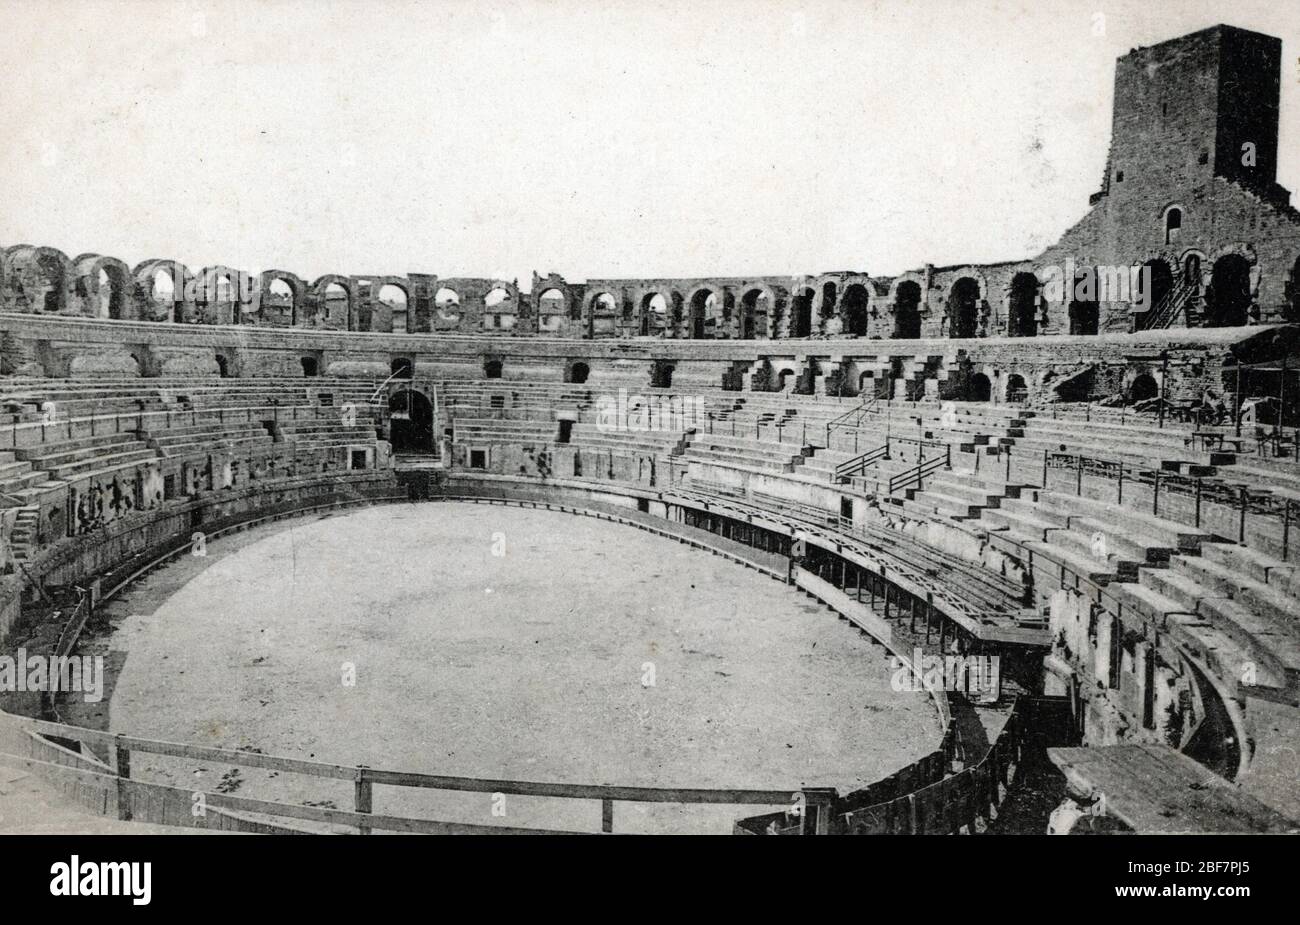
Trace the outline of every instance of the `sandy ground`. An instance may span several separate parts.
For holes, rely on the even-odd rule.
[[[204,559],[189,558],[144,580],[116,603],[115,630],[96,644],[119,671],[105,715],[78,720],[142,736],[400,770],[494,778],[651,786],[795,788],[802,784],[852,790],[931,751],[940,736],[933,708],[922,694],[892,692],[887,655],[816,602],[748,568],[632,528],[567,514],[472,504],[391,505],[271,527],[212,543]],[[470,822],[598,830],[600,806],[592,802],[452,793],[376,787],[374,811]],[[132,771],[148,779],[249,796],[352,808],[351,785],[253,769],[222,781],[229,768],[137,754]],[[763,809],[617,804],[615,831],[727,832],[733,819]]]

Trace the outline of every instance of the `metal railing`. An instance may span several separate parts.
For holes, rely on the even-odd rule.
[[[878,461],[890,459],[889,441],[883,445],[875,448],[836,466],[834,476],[837,481],[844,481],[862,472],[870,465]]]
[[[945,445],[945,451],[943,456],[937,456],[927,460],[923,459],[914,467],[890,478],[889,485],[889,493],[893,494],[898,491],[915,486],[919,490],[923,490],[923,479],[937,471],[951,468],[951,445]]]

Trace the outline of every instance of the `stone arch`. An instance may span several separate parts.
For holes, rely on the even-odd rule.
[[[300,317],[308,314],[305,299],[307,288],[305,282],[295,274],[288,271],[271,269],[260,273],[260,302],[258,314],[262,323],[273,326],[284,327],[299,325],[305,318]]]
[[[948,327],[949,336],[953,338],[972,338],[976,336],[979,328],[979,313],[980,305],[983,300],[983,289],[979,280],[971,275],[963,274],[955,280],[950,288],[947,305]]]
[[[1135,402],[1142,401],[1157,397],[1160,391],[1159,385],[1155,376],[1150,371],[1135,371],[1125,386],[1125,396],[1129,402]]]
[[[586,361],[571,361],[567,366],[565,374],[565,382],[575,384],[581,384],[586,383],[590,375],[591,371],[590,365]]]
[[[200,270],[194,280],[194,304],[206,324],[236,324],[249,323],[255,320],[251,316],[255,307],[254,303],[245,300],[241,287],[242,271],[223,265],[213,265]]]
[[[852,336],[862,337],[867,335],[870,321],[870,290],[865,282],[851,282],[845,286],[840,301],[841,313],[843,317],[843,332]]]
[[[372,318],[371,329],[395,333],[407,333],[411,328],[411,288],[409,282],[396,278],[386,277],[372,282]]]
[[[966,400],[978,402],[989,402],[992,397],[992,385],[988,376],[980,371],[970,375],[966,392]]]
[[[571,300],[568,292],[563,288],[549,284],[535,295],[535,308],[540,330],[554,332],[562,328],[571,311]]]
[[[796,288],[791,301],[791,311],[789,333],[790,338],[805,338],[811,336],[813,331],[813,315],[816,292],[812,286],[804,285]]]
[[[1036,275],[1028,270],[1015,273],[1008,286],[1008,335],[1014,337],[1031,337],[1038,335],[1038,307],[1040,283]]]
[[[1097,272],[1095,267],[1082,267],[1075,270],[1074,280],[1068,281],[1069,289],[1066,296],[1069,331],[1070,335],[1094,335],[1099,333],[1100,313],[1097,285]]]
[[[1160,224],[1162,237],[1161,239],[1165,245],[1175,245],[1179,242],[1186,217],[1186,209],[1181,203],[1175,202],[1167,205],[1161,210]]]
[[[121,320],[132,320],[137,317],[135,293],[131,270],[124,262],[116,258],[86,253],[75,260],[76,293],[82,301],[84,312],[89,316]]]
[[[768,338],[776,302],[776,294],[770,287],[762,285],[748,286],[743,291],[740,302],[739,335],[740,339]]]
[[[710,284],[696,286],[688,295],[689,317],[685,336],[692,339],[700,339],[716,336],[719,316],[722,310],[722,293],[718,288]]]
[[[340,330],[354,330],[357,297],[357,289],[355,281],[349,276],[338,274],[327,274],[317,278],[311,285],[311,291],[317,307],[315,319],[324,319],[324,324],[315,326],[326,326]]]
[[[1204,302],[1205,324],[1210,327],[1226,327],[1247,325],[1251,319],[1255,288],[1255,275],[1252,271],[1252,265],[1248,258],[1238,252],[1228,252],[1217,257],[1212,264],[1210,284],[1207,288]]]
[[[1024,401],[1027,394],[1027,382],[1023,375],[1019,374],[1010,374],[1006,377],[1004,395],[1004,400],[1008,402],[1019,402]]]
[[[638,331],[643,336],[664,336],[670,331],[672,303],[671,290],[655,289],[646,290],[639,299],[639,308]]]
[[[915,279],[899,279],[893,287],[893,299],[891,303],[891,310],[894,316],[893,339],[918,339],[921,335],[921,307],[924,296],[924,291],[921,283]]]
[[[5,255],[8,268],[8,307],[12,310],[29,313],[45,314],[68,313],[75,283],[73,263],[68,256],[55,248],[24,245],[17,245],[7,249]]]
[[[193,320],[193,307],[188,291],[194,276],[183,263],[169,259],[152,259],[138,264],[132,272],[140,293],[140,317],[146,320],[183,322]],[[164,276],[171,285],[160,292],[159,281]]]

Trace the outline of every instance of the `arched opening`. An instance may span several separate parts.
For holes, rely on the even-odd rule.
[[[440,321],[446,324],[454,324],[460,320],[460,295],[454,290],[447,287],[441,287],[435,292],[434,301],[436,315]]]
[[[1155,258],[1144,263],[1139,274],[1138,291],[1139,300],[1148,313],[1159,307],[1173,287],[1173,273],[1168,263],[1164,259]]]
[[[751,289],[742,296],[741,305],[741,320],[740,339],[754,339],[759,336],[764,336],[767,330],[770,305],[768,292],[760,289]]]
[[[230,374],[228,357],[218,353],[215,358],[220,378],[228,378]]]
[[[844,332],[853,336],[866,336],[868,332],[869,316],[869,294],[865,286],[859,283],[850,284],[845,290],[841,306],[845,323]]]
[[[987,402],[991,400],[992,391],[991,382],[988,376],[982,373],[975,373],[970,378],[968,388],[968,401]]]
[[[38,291],[33,298],[33,302],[41,306],[41,311],[54,314],[63,308],[65,280],[64,263],[52,254],[44,253],[37,258],[36,265],[41,278],[38,282]]]
[[[484,299],[484,312],[482,318],[482,329],[487,330],[513,328],[516,314],[514,306],[507,304],[510,297],[508,291],[500,286],[496,286],[488,292]]]
[[[171,271],[164,269],[158,269],[152,274],[150,300],[154,310],[154,314],[165,316],[168,320],[182,321],[182,308],[176,299],[177,286]]]
[[[301,358],[301,366],[304,377],[315,377],[319,375],[319,365],[316,357],[307,356]]]
[[[119,268],[110,268],[101,267],[97,272],[97,299],[94,309],[96,317],[115,319],[122,319],[124,314],[123,310],[125,298],[126,282]]]
[[[1155,398],[1159,393],[1159,387],[1154,377],[1146,372],[1134,378],[1129,387],[1128,398],[1130,402],[1138,402]]]
[[[490,379],[498,379],[502,377],[502,373],[503,365],[501,360],[489,360],[484,363],[484,377]]]
[[[569,367],[568,374],[566,381],[575,384],[581,384],[586,382],[590,373],[590,369],[587,363],[580,362],[576,362]]]
[[[710,335],[716,327],[716,318],[714,314],[717,306],[717,295],[710,290],[704,289],[698,291],[692,296],[690,306],[690,315],[689,336],[694,339],[701,339],[706,338],[706,328]]]
[[[1164,225],[1164,238],[1165,244],[1174,244],[1178,241],[1182,225],[1182,209],[1173,206],[1166,211]]]
[[[392,359],[390,363],[390,373],[395,379],[404,380],[409,380],[413,378],[413,363],[411,359],[406,357],[398,357]]]
[[[775,391],[782,392],[786,392],[791,390],[797,378],[796,373],[791,368],[783,368],[778,371],[776,381],[776,387]]]
[[[1012,403],[1020,403],[1026,400],[1028,392],[1025,379],[1020,374],[1012,374],[1007,377],[1005,400]]]
[[[542,330],[554,330],[559,328],[565,316],[565,295],[559,289],[551,288],[541,293],[539,297],[539,324]]]
[[[812,311],[815,294],[813,288],[804,288],[795,294],[792,303],[792,308],[790,332],[791,337],[798,338],[809,337],[812,332]]]
[[[351,309],[348,291],[345,287],[338,283],[328,283],[324,291],[324,309],[326,317],[342,328],[347,328],[351,323]]]
[[[1247,324],[1251,302],[1250,264],[1245,257],[1234,253],[1218,258],[1213,267],[1210,286],[1206,299],[1206,325],[1212,327],[1240,326]]]
[[[591,301],[591,329],[593,335],[612,335],[617,333],[616,326],[619,316],[619,303],[615,296],[607,292],[602,292]]]
[[[268,323],[286,325],[290,325],[294,318],[294,296],[292,287],[285,280],[274,277],[266,287],[266,292],[262,300],[262,317]]]
[[[672,380],[674,364],[666,361],[654,361],[651,377],[651,386],[657,388],[670,388],[672,384]]]
[[[1009,326],[1009,336],[1018,337],[1033,337],[1038,333],[1037,308],[1039,281],[1033,273],[1019,272],[1012,279],[1008,316]]]
[[[390,425],[390,439],[394,453],[430,453],[433,449],[433,417],[432,406],[428,398],[421,393],[410,389],[403,389],[393,393],[389,399]]]
[[[642,336],[660,335],[666,328],[669,308],[667,299],[660,293],[650,293],[643,297],[641,307],[640,332]]]
[[[830,318],[834,316],[836,309],[838,298],[838,288],[835,282],[829,281],[822,285],[821,314],[822,318]]]
[[[899,284],[896,290],[894,308],[894,339],[918,339],[921,335],[921,317],[919,308],[922,294],[920,285],[914,281],[906,280]]]
[[[1099,329],[1099,304],[1096,298],[1096,271],[1090,267],[1076,271],[1070,294],[1068,307],[1069,327],[1070,334],[1079,335],[1096,335]]]
[[[971,338],[975,336],[978,328],[978,309],[980,290],[978,282],[970,277],[962,277],[955,281],[950,292],[949,305],[949,314],[950,336],[956,338]]]
[[[405,333],[409,330],[408,323],[408,305],[407,294],[402,287],[391,284],[386,284],[379,289],[378,300],[389,308],[392,320],[391,329],[393,333]]]

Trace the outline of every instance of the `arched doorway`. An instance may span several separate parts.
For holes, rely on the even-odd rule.
[[[1159,393],[1158,384],[1152,375],[1144,373],[1137,376],[1130,385],[1128,397],[1130,402],[1137,402],[1155,398]]]
[[[976,373],[969,379],[968,392],[968,401],[990,402],[992,392],[990,378],[982,373]]]
[[[430,400],[421,393],[410,389],[403,389],[393,393],[389,399],[390,425],[390,439],[394,453],[429,453],[433,451],[433,412]]]
[[[894,307],[894,339],[918,339],[921,335],[921,317],[919,308],[922,294],[920,285],[914,281],[906,280],[899,284],[896,291]]]
[[[741,329],[740,335],[741,339],[753,339],[757,336],[766,336],[769,310],[769,298],[766,291],[758,289],[751,289],[742,296]]]
[[[825,282],[822,287],[821,310],[820,314],[822,318],[832,318],[835,314],[838,295],[838,290],[836,284],[832,281]]]
[[[1094,269],[1076,270],[1068,304],[1069,330],[1072,335],[1096,335],[1099,329],[1099,304],[1096,297],[1096,274]]]
[[[842,313],[844,318],[845,332],[854,336],[866,336],[868,332],[869,313],[868,309],[869,301],[869,295],[865,286],[859,283],[855,283],[848,286],[845,290],[841,304]]]
[[[810,288],[805,288],[796,293],[793,299],[790,332],[790,336],[794,338],[801,338],[810,336],[812,331],[812,308],[815,295],[814,290]]]
[[[971,338],[976,335],[978,324],[978,308],[980,289],[977,281],[969,277],[961,277],[952,286],[949,301],[949,333],[952,338]]]
[[[1209,289],[1206,299],[1206,325],[1212,327],[1242,326],[1248,323],[1248,314],[1251,302],[1250,264],[1245,257],[1237,254],[1229,254],[1219,258],[1214,264]]]
[[[1006,384],[1006,401],[1014,403],[1024,402],[1027,396],[1027,388],[1025,379],[1020,374],[1013,374],[1008,376]]]
[[[304,377],[315,377],[319,375],[319,365],[317,357],[307,356],[300,359],[302,371]],[[217,361],[221,362],[220,356]]]
[[[1147,312],[1151,312],[1161,304],[1173,287],[1173,274],[1166,260],[1157,258],[1145,262],[1142,266],[1142,272],[1139,277],[1139,291]]]
[[[503,365],[501,360],[489,360],[484,363],[484,376],[488,379],[498,379],[502,377],[502,373]]]
[[[408,380],[413,378],[413,363],[411,359],[406,357],[400,357],[391,359],[390,366],[390,372],[393,378],[397,379]]]
[[[690,304],[690,315],[689,336],[694,339],[702,339],[706,337],[706,327],[714,327],[707,322],[713,321],[713,314],[716,310],[717,302],[717,295],[710,290],[703,289],[698,291],[692,296]]]
[[[386,284],[379,289],[378,296],[378,301],[386,305],[390,311],[391,323],[391,332],[396,333],[405,333],[409,330],[408,323],[408,303],[406,291],[401,287],[391,284]]]
[[[669,310],[668,300],[662,293],[652,292],[644,296],[641,303],[640,334],[644,336],[661,336],[667,327]]]
[[[1029,337],[1036,336],[1038,332],[1037,309],[1039,281],[1033,273],[1019,272],[1012,279],[1008,317],[1010,337]]]
[[[590,373],[590,369],[587,363],[581,362],[576,362],[571,365],[568,372],[568,376],[566,381],[576,384],[582,384],[586,382]]]

